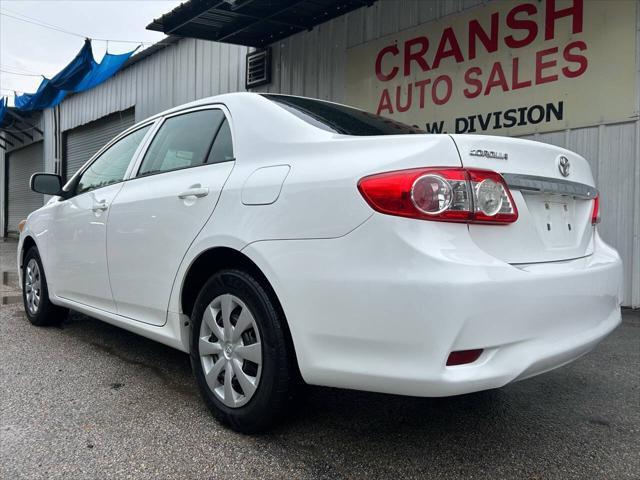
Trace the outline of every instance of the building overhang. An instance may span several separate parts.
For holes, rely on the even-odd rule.
[[[22,112],[12,107],[8,107],[2,121],[0,121],[0,149],[7,150],[14,149],[41,139],[44,133],[37,125],[39,112]]]
[[[377,0],[189,0],[149,24],[146,29],[163,32],[168,35],[188,37],[255,47],[260,48],[305,30],[310,30],[314,27],[329,20],[361,7],[372,5]]]

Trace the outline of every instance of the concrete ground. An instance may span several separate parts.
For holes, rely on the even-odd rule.
[[[640,312],[625,311],[623,324],[593,352],[565,368],[497,390],[447,399],[421,399],[312,387],[287,421],[272,434],[245,437],[219,426],[203,405],[193,382],[187,355],[90,318],[74,313],[61,328],[37,328],[30,325],[22,312],[14,263],[15,243],[0,243],[1,262],[0,371],[0,478],[86,479],[127,478],[171,479],[282,478],[292,479],[341,478],[564,478],[640,478]]]

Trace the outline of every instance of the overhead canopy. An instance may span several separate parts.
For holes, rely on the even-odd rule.
[[[42,139],[43,132],[38,126],[40,118],[40,112],[20,112],[14,107],[8,107],[5,99],[0,100],[0,149],[6,150],[19,147],[25,144]]]
[[[147,29],[163,32],[167,34],[256,47],[263,47],[304,30],[310,30],[315,26],[355,9],[373,4],[376,0],[189,0],[148,25]]]

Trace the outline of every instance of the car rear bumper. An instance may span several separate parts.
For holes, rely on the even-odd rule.
[[[307,383],[415,396],[446,396],[494,388],[556,368],[577,358],[590,350],[620,323],[621,262],[617,253],[596,236],[593,255],[575,260],[516,266],[505,263],[487,254],[475,245],[463,225],[423,222],[375,214],[370,220],[348,235],[337,239],[257,242],[244,249],[259,265],[272,283],[288,319],[302,375]],[[472,364],[450,367],[445,364],[451,351],[483,348],[483,354]]]

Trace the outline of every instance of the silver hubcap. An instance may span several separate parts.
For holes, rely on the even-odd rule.
[[[262,363],[261,341],[256,322],[249,308],[237,296],[225,294],[217,297],[206,307],[200,329],[199,342],[199,354],[204,374],[209,387],[220,401],[229,407],[236,408],[244,405],[250,400],[256,391],[259,383]]]
[[[37,313],[39,308],[41,297],[41,277],[38,265],[35,259],[32,258],[28,263],[25,274],[25,291],[27,307],[29,311],[32,315]]]

